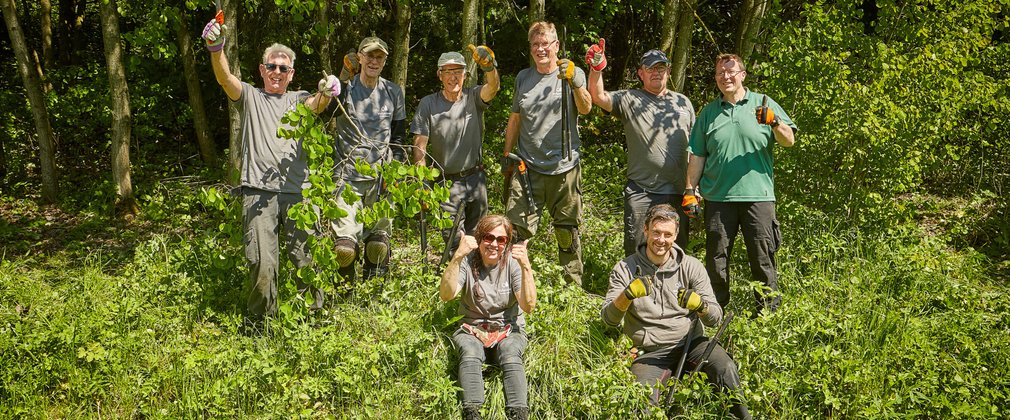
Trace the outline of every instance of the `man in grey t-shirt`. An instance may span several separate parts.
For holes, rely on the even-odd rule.
[[[658,204],[671,204],[680,211],[680,227],[676,244],[686,250],[690,221],[679,205],[682,201],[688,160],[688,140],[695,118],[694,106],[686,96],[666,88],[670,70],[669,61],[663,52],[653,49],[642,55],[637,74],[642,83],[642,88],[607,92],[604,88],[602,73],[607,64],[604,52],[605,41],[601,38],[598,44],[590,46],[586,55],[586,62],[590,67],[589,90],[594,104],[622,120],[627,143],[628,179],[624,192],[624,254],[630,255],[635,253],[638,245],[644,241],[642,230],[645,215],[649,208]]]
[[[580,142],[577,124],[577,114],[587,114],[592,106],[584,72],[567,59],[558,60],[559,43],[554,25],[548,22],[536,22],[529,28],[528,37],[534,66],[521,70],[516,79],[514,97],[505,137],[504,152],[506,156],[518,145],[517,155],[526,163],[530,191],[525,186],[521,174],[512,175],[513,166],[507,158],[503,158],[503,176],[511,180],[506,207],[506,214],[517,230],[517,240],[527,239],[536,234],[542,209],[550,211],[559,248],[559,260],[570,283],[581,284],[583,269],[578,228],[581,222],[581,203],[579,155]],[[563,140],[562,123],[567,119],[570,138],[570,151]],[[562,117],[563,101],[567,103],[568,117]],[[562,92],[571,91],[572,95],[562,98]],[[561,88],[565,82],[570,89]]]
[[[417,108],[411,127],[414,138],[413,160],[417,165],[426,166],[426,155],[431,158],[431,163],[441,170],[441,180],[452,181],[449,200],[441,204],[442,210],[454,215],[462,205],[464,212],[463,228],[466,234],[471,234],[478,220],[485,215],[488,209],[486,179],[481,158],[483,130],[483,114],[498,91],[500,83],[493,51],[486,46],[475,47],[470,45],[473,60],[485,72],[485,84],[467,88],[463,87],[466,65],[463,55],[457,52],[446,52],[439,57],[437,74],[442,84],[442,90],[422,98]],[[455,248],[461,235],[457,235],[456,243],[447,244],[451,250]],[[443,231],[443,237],[448,239],[449,229]]]
[[[294,221],[287,217],[288,211],[293,205],[302,201],[301,190],[308,186],[308,170],[301,141],[278,138],[277,132],[281,117],[302,102],[317,113],[325,109],[332,96],[339,92],[339,81],[331,75],[318,82],[319,92],[311,97],[307,91],[287,91],[294,74],[295,53],[289,48],[280,44],[273,44],[265,50],[259,72],[264,84],[264,88],[256,88],[231,74],[228,61],[222,50],[226,40],[220,20],[212,19],[205,27],[202,35],[210,52],[213,71],[216,79],[230,100],[236,103],[241,115],[241,187],[243,202],[243,238],[245,254],[250,266],[248,309],[251,317],[257,321],[276,312],[277,305],[278,233],[282,224],[286,238],[289,258],[298,269],[311,264],[311,253],[308,247],[308,237],[316,232],[298,229]],[[309,291],[313,298],[312,308],[321,308],[323,295],[318,289],[299,282],[298,287],[301,292]]]
[[[331,223],[335,237],[335,253],[340,269],[339,273],[346,281],[354,278],[355,264],[358,257],[358,245],[360,238],[365,241],[363,271],[364,277],[381,276],[386,273],[391,253],[389,245],[392,223],[388,218],[379,219],[369,230],[354,218],[362,206],[370,206],[380,199],[383,187],[381,179],[360,174],[354,167],[356,161],[361,159],[374,167],[394,159],[405,162],[406,113],[403,89],[380,75],[389,53],[388,44],[376,37],[366,37],[359,44],[357,52],[351,52],[345,58],[341,78],[347,82],[343,93],[338,99],[349,116],[340,115],[336,122],[336,162],[334,175],[337,186],[337,205],[349,214]],[[353,203],[346,203],[341,196],[342,188],[351,188],[361,199]]]

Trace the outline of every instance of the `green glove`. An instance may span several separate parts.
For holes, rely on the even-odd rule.
[[[638,277],[633,280],[630,283],[624,291],[624,295],[630,300],[646,296],[651,294],[652,286],[648,277]]]
[[[705,313],[707,310],[707,304],[700,295],[691,289],[680,288],[678,291],[678,304],[689,311],[694,312]]]

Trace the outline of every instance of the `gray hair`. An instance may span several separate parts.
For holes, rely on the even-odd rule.
[[[294,66],[296,55],[292,49],[284,45],[278,43],[274,43],[265,49],[262,60],[262,64],[266,64],[271,56],[276,55],[283,55],[289,58],[291,66]]]

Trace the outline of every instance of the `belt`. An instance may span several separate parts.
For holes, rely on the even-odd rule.
[[[464,178],[480,171],[484,171],[484,167],[482,163],[480,163],[475,166],[457,173],[447,174],[443,174],[439,179],[449,179],[451,180]]]

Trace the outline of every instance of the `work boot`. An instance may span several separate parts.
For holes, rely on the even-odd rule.
[[[506,415],[507,419],[512,420],[527,420],[529,416],[529,408],[525,407],[505,407]]]
[[[366,279],[371,279],[375,277],[383,277],[387,274],[388,270],[388,265],[375,265],[370,262],[366,261],[363,266],[363,277]]]
[[[483,419],[480,413],[480,405],[462,405],[462,419],[465,420],[483,420]]]

